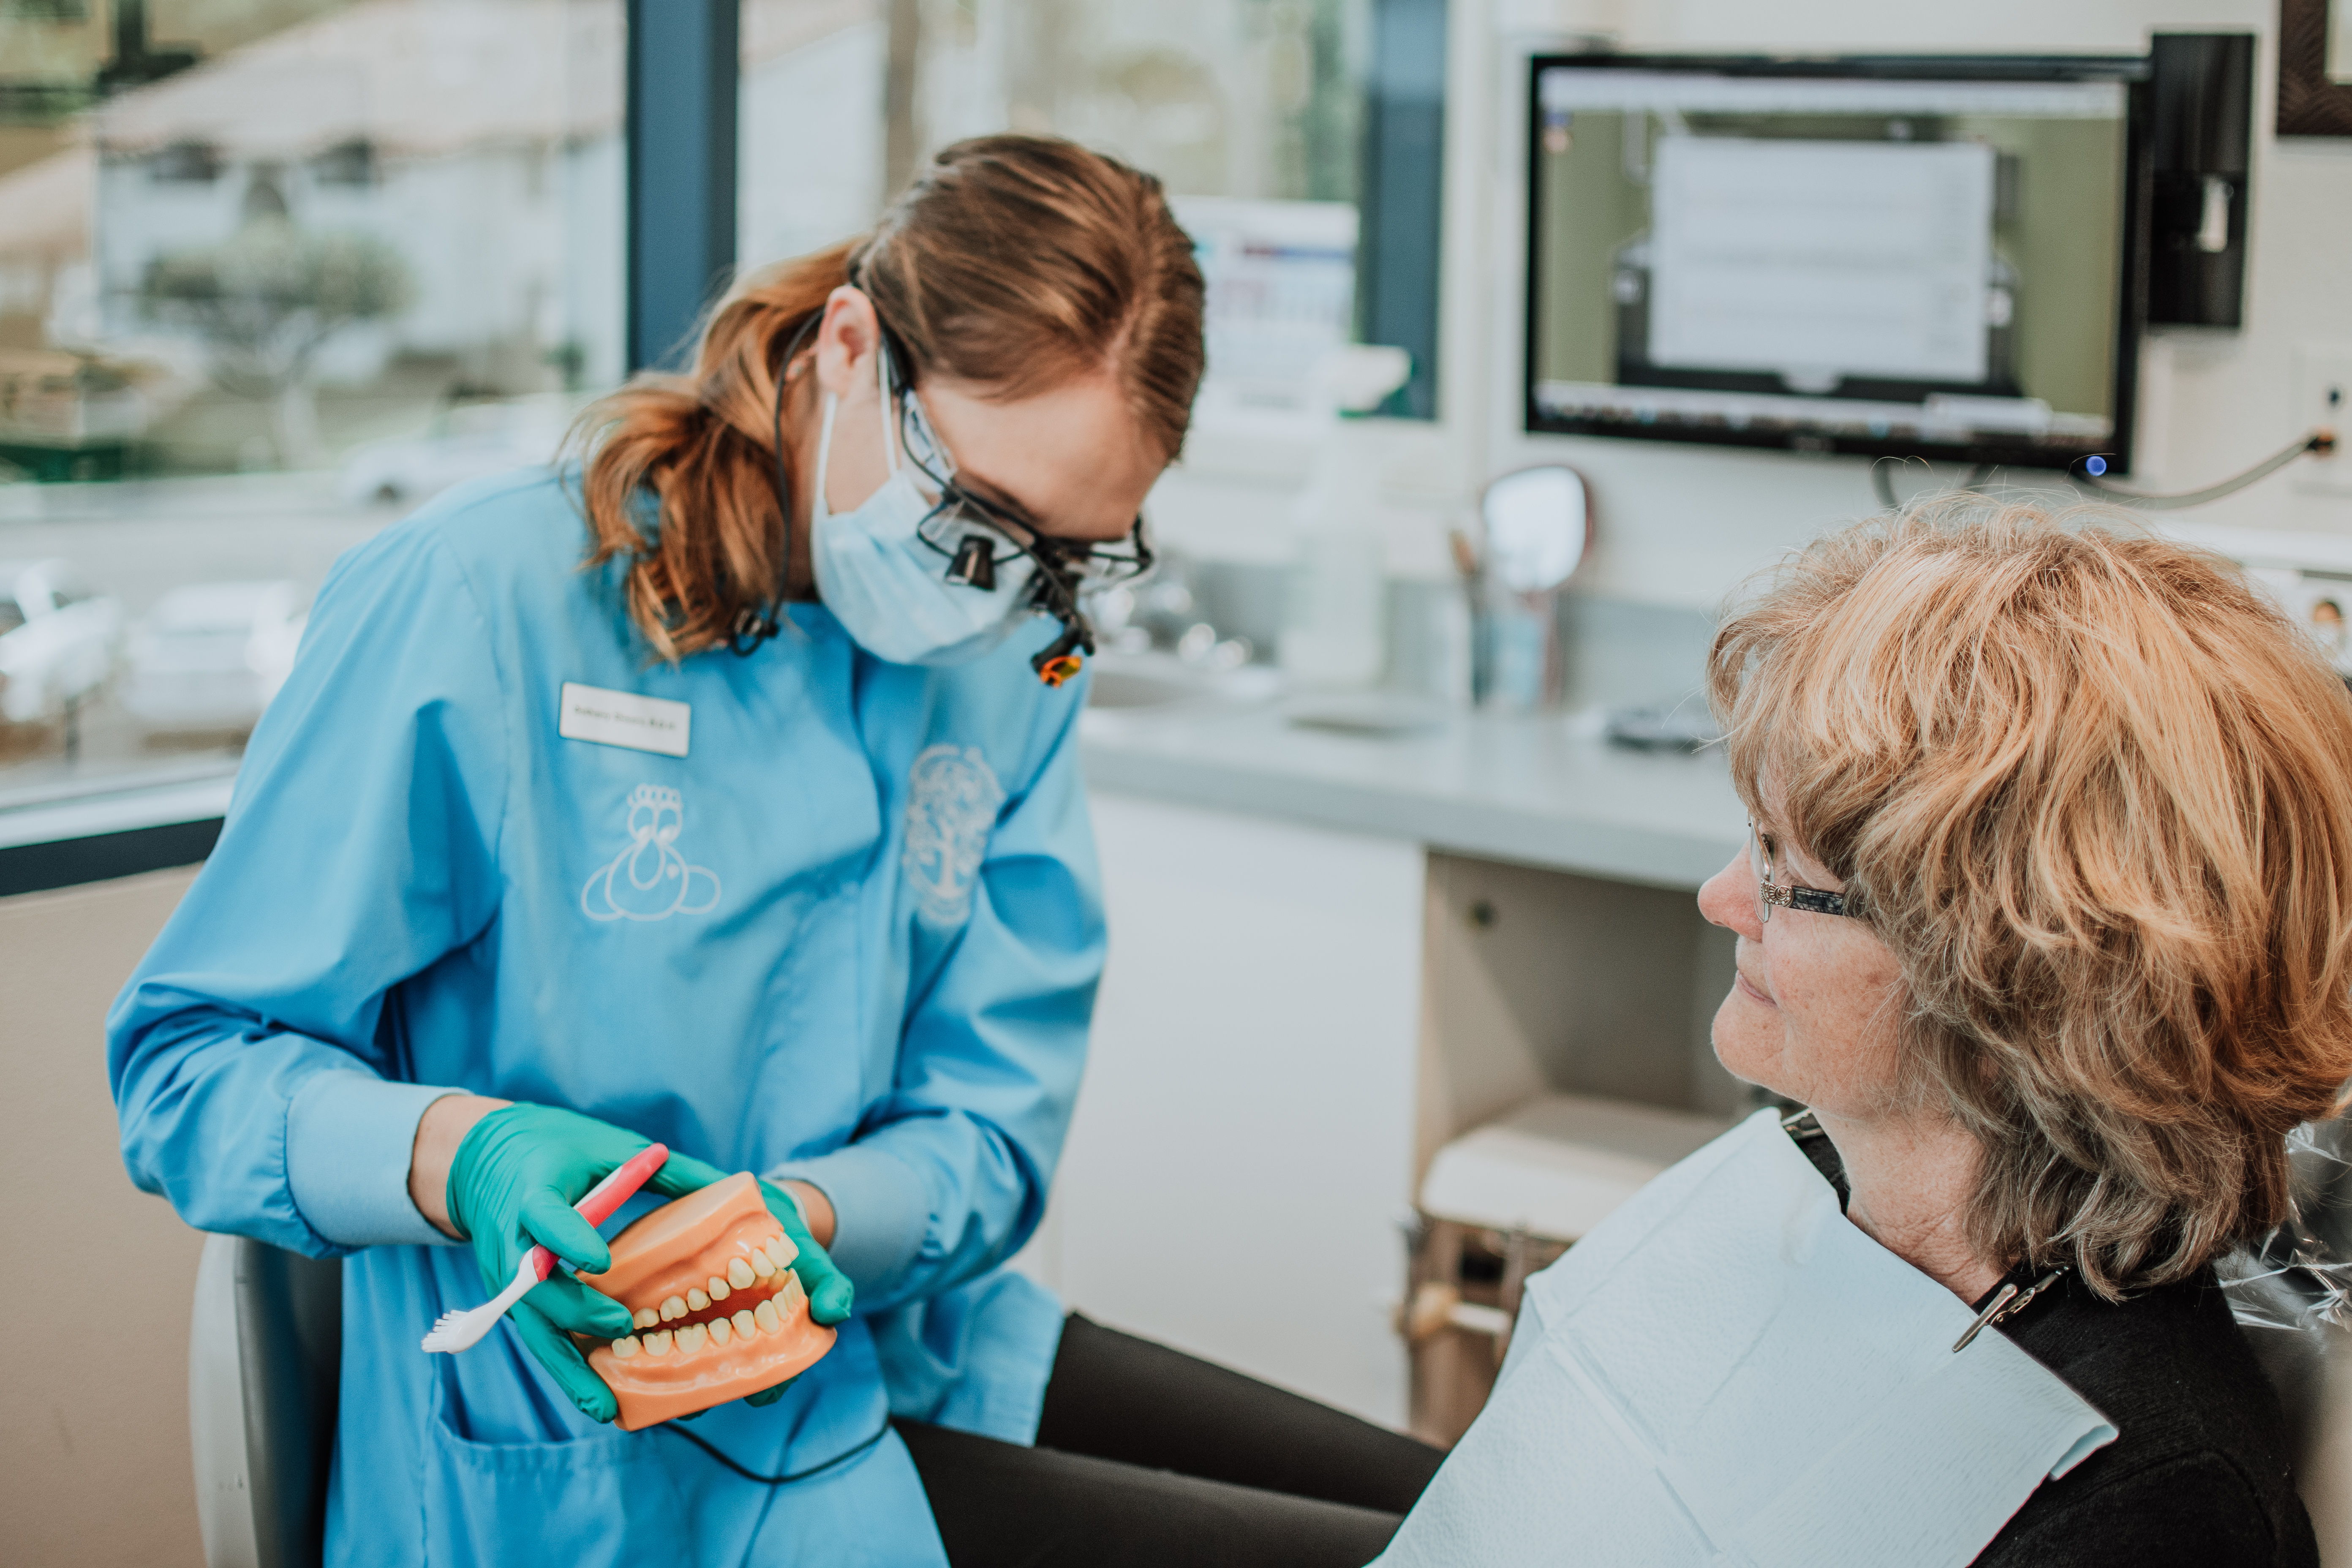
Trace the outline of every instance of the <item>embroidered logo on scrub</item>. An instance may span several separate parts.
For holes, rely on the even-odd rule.
[[[979,749],[940,744],[926,749],[916,757],[909,773],[902,868],[916,896],[919,919],[931,925],[954,926],[967,920],[980,867],[1005,792]]]
[[[629,794],[627,825],[631,844],[590,877],[580,896],[583,911],[593,921],[658,921],[676,915],[706,913],[717,906],[720,894],[719,879],[710,869],[688,864],[674,846],[682,829],[682,795],[676,788],[640,784]]]

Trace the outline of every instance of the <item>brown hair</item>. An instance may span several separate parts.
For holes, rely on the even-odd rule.
[[[1172,458],[1180,452],[1203,364],[1202,275],[1158,180],[1066,141],[1000,134],[950,145],[866,237],[768,268],[743,279],[712,310],[686,375],[643,374],[586,413],[572,443],[586,452],[582,493],[593,541],[588,564],[627,560],[629,610],[659,657],[676,659],[724,643],[741,611],[762,607],[777,595],[786,567],[773,418],[783,355],[844,282],[862,288],[908,358],[916,384],[933,373],[971,383],[1003,399],[1022,398],[1098,368],[1114,374],[1139,426]],[[787,405],[788,432],[814,400],[803,391]],[[787,485],[799,484],[789,437],[781,458]]]
[[[1971,1241],[1990,1259],[2072,1264],[2103,1295],[2179,1279],[2285,1217],[2290,1194],[2285,1135],[2296,1123],[2335,1113],[2352,1069],[2352,700],[2305,637],[2227,562],[2100,515],[1951,498],[1827,535],[1789,559],[1717,632],[1708,672],[1738,788],[1753,809],[1769,775],[1784,830],[1861,895],[1864,915],[1896,957],[1909,994],[1903,1053],[1907,1090],[1948,1106],[1984,1154],[1966,1223]]]

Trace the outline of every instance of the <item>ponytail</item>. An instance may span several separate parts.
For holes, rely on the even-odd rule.
[[[785,358],[843,283],[856,283],[908,353],[915,383],[940,373],[1013,399],[1046,390],[1096,368],[1113,372],[1139,424],[1173,458],[1181,449],[1203,363],[1202,276],[1157,179],[1060,139],[1003,134],[950,146],[866,237],[753,273],[719,302],[703,329],[688,374],[642,374],[584,414],[570,445],[583,453],[583,500],[592,539],[588,565],[626,561],[628,610],[659,658],[674,661],[727,643],[742,616],[763,613],[783,591],[787,531],[782,507],[801,483],[789,436],[778,452],[775,420]],[[811,396],[786,389],[786,430],[804,416]]]

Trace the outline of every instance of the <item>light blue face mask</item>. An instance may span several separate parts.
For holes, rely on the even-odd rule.
[[[935,509],[897,452],[885,354],[877,352],[885,458],[890,477],[872,496],[847,514],[830,512],[824,488],[839,400],[830,394],[825,398],[814,482],[811,547],[819,595],[852,638],[872,654],[889,662],[936,666],[968,662],[994,649],[1025,616],[1033,564],[1024,557],[1000,565],[988,590],[948,580],[949,556],[922,539],[919,527]]]

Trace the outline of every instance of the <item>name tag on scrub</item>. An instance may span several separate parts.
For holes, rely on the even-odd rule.
[[[684,758],[689,751],[690,704],[568,682],[561,687],[559,733],[565,738]]]

